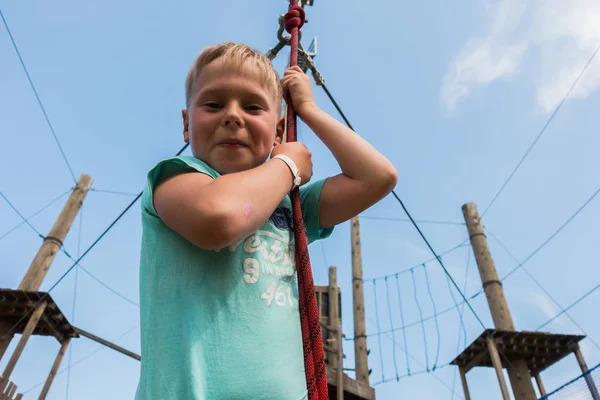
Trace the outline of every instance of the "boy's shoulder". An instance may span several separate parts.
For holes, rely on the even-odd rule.
[[[189,172],[189,170],[195,170],[199,172],[205,173],[215,178],[221,174],[205,162],[193,156],[184,156],[180,155],[163,159],[156,163],[148,172],[148,179],[155,179],[159,176],[164,174],[173,175],[183,172]]]
[[[193,156],[184,156],[180,155],[163,159],[157,162],[147,173],[141,201],[141,205],[143,210],[154,217],[158,216],[154,206],[153,194],[156,187],[168,179],[180,174],[194,172],[202,173],[207,175],[214,179],[220,176],[219,172],[214,169],[207,163]]]

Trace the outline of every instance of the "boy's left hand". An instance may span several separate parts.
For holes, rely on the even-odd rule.
[[[310,108],[316,105],[313,95],[312,83],[309,76],[304,73],[300,67],[296,66],[293,66],[288,68],[285,72],[281,82],[283,93],[290,95],[296,113],[301,117],[304,112]]]

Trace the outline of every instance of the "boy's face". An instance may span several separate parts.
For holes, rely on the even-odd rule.
[[[184,140],[190,144],[194,156],[204,161],[221,174],[233,173],[251,169],[264,163],[274,145],[281,142],[285,120],[279,116],[279,107],[274,94],[262,85],[261,73],[257,66],[246,63],[241,70],[226,63],[222,57],[204,67],[199,75],[191,96],[188,109],[182,111],[184,126]]]

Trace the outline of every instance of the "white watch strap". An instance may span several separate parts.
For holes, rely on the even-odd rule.
[[[299,186],[301,182],[301,178],[299,175],[299,170],[298,168],[292,159],[282,154],[277,155],[272,158],[276,158],[281,160],[286,163],[293,175],[293,185],[292,190]]]

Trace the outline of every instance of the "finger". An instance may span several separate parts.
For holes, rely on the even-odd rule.
[[[299,73],[304,74],[304,73],[300,67],[296,65],[297,66],[292,66],[287,68],[284,73],[284,76],[293,74],[297,74]]]
[[[282,84],[288,82],[292,79],[296,77],[289,75],[286,76],[284,76],[280,81]]]
[[[296,84],[301,82],[301,77],[297,75],[288,75],[290,76],[285,76],[281,81],[283,85],[284,81],[286,84]]]
[[[282,79],[281,82],[282,89],[287,90],[289,90],[290,86],[295,85],[296,83],[294,77],[289,77],[286,79]]]

